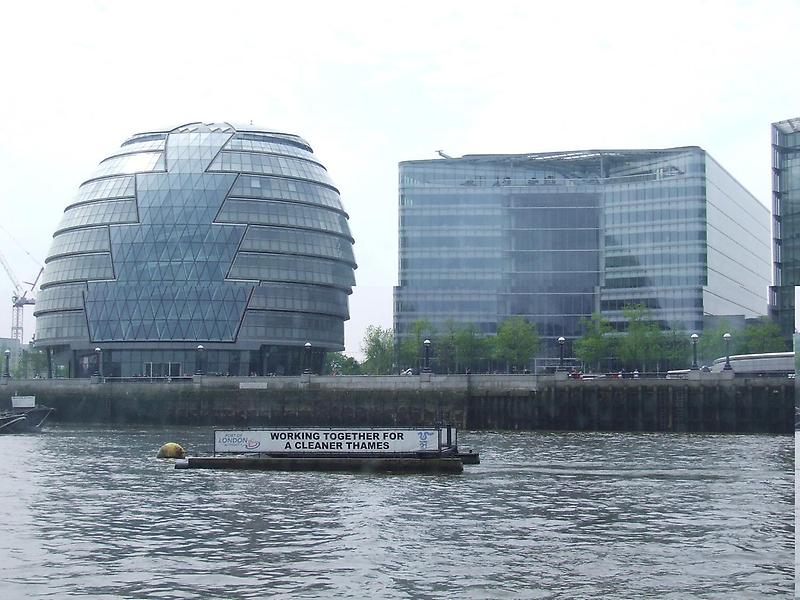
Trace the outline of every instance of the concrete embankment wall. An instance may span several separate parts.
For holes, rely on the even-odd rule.
[[[613,380],[573,381],[549,377],[493,375],[368,377],[204,378],[166,383],[136,382],[93,382],[89,380],[12,380],[0,386],[0,406],[9,406],[11,395],[35,395],[38,403],[57,408],[53,418],[61,422],[212,425],[223,426],[425,426],[442,419],[463,429],[492,430],[564,430],[788,433],[794,430],[794,382],[789,379],[767,378],[735,379],[706,374],[697,380]]]

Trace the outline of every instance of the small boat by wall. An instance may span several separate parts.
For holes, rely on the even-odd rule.
[[[13,433],[27,433],[38,432],[41,428],[54,409],[43,406],[36,406],[35,400],[35,396],[11,396],[12,405],[11,410],[0,412],[0,434]]]

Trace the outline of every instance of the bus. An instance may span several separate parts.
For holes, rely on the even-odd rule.
[[[735,375],[757,377],[769,376],[776,377],[793,377],[795,373],[794,352],[780,352],[774,353],[732,355],[728,358]],[[711,368],[712,372],[722,372],[726,362],[725,356],[714,360]]]

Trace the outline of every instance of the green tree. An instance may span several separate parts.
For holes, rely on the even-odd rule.
[[[535,324],[528,323],[523,317],[515,316],[504,320],[500,325],[494,340],[494,357],[508,367],[516,368],[521,371],[527,368],[530,361],[537,354],[540,347],[540,339]]]
[[[361,364],[354,358],[346,355],[342,352],[330,352],[326,354],[326,365],[325,372],[330,374],[351,375],[356,375],[361,374]]]
[[[371,325],[367,327],[361,346],[361,349],[365,358],[361,366],[364,373],[372,375],[383,375],[392,373],[393,361],[393,333],[391,329]]]
[[[480,334],[477,328],[473,323],[460,327],[456,332],[454,341],[456,362],[459,366],[460,371],[468,369],[476,371],[480,371],[480,365],[481,359],[487,358],[489,354],[489,346],[488,339]]]
[[[40,351],[35,351],[23,350],[16,364],[12,370],[12,375],[16,378],[31,378],[36,376],[45,377],[47,373],[47,362],[46,355]]]
[[[741,353],[758,353],[781,352],[787,351],[787,344],[785,339],[781,335],[780,330],[778,325],[767,316],[758,319],[757,322],[748,324],[742,333],[742,341],[738,351]]]
[[[657,322],[652,321],[650,311],[642,305],[635,305],[624,308],[623,313],[628,322],[628,329],[626,334],[619,339],[618,355],[625,369],[646,371],[648,366],[655,366],[658,361],[660,351],[659,347],[663,344],[661,331]]]
[[[15,364],[13,360],[11,362],[10,372],[13,377],[17,379],[23,379],[28,377],[29,366],[30,360],[28,351],[23,350],[17,359]]]
[[[691,364],[691,340],[688,334],[682,331],[673,328],[666,332],[661,332],[659,343],[659,355],[658,362],[663,370],[688,368]]]
[[[419,368],[420,366],[423,353],[423,341],[435,337],[435,331],[431,323],[426,320],[418,320],[411,323],[408,335],[398,345],[397,351],[398,359],[398,365],[402,368]]]
[[[615,338],[610,335],[613,329],[608,320],[595,311],[589,318],[585,317],[579,322],[584,334],[575,342],[573,348],[576,357],[589,366],[593,365],[600,371],[602,362],[613,354]]]
[[[453,320],[448,320],[444,325],[444,330],[433,338],[433,345],[432,349],[436,359],[436,371],[442,373],[449,373],[456,372],[457,368],[456,349],[456,337],[458,330],[457,324]]]

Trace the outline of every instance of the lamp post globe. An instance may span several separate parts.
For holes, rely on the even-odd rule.
[[[697,346],[699,338],[699,334],[693,333],[690,337],[692,345],[693,351],[693,361],[691,366],[691,370],[698,370],[699,368],[697,360]]]
[[[101,353],[102,351],[100,347],[95,347],[94,350],[96,360],[95,365],[95,371],[94,376],[100,376],[102,371],[101,366]]]
[[[565,338],[561,335],[557,340],[559,347],[559,370],[563,370],[564,364],[564,352]]]
[[[423,370],[427,373],[430,372],[430,365],[429,365],[431,341],[428,339],[423,340],[424,354],[424,366]]]
[[[195,375],[203,375],[204,373],[203,356],[204,346],[201,344],[199,344],[196,349],[196,368]]]
[[[304,374],[311,374],[311,355],[312,345],[309,341],[304,344],[304,357],[305,367],[303,371]]]
[[[732,370],[730,362],[730,341],[732,337],[730,333],[726,332],[723,336],[725,342],[726,348],[726,360],[725,364],[723,368],[724,371]]]

